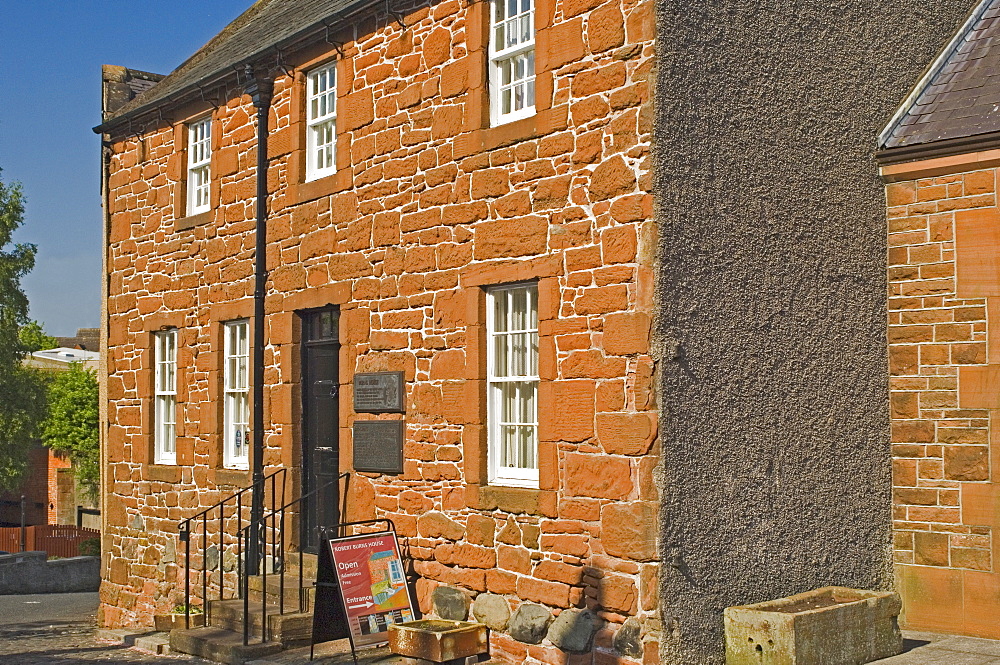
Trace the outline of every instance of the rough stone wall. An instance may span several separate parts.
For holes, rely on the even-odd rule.
[[[995,623],[996,590],[1000,584],[995,568],[995,452],[991,451],[991,422],[997,407],[996,371],[1000,350],[994,329],[1000,286],[992,262],[1000,247],[995,231],[1000,215],[996,206],[996,171],[992,168],[901,181],[887,185],[889,236],[889,325],[894,483],[895,562],[903,600],[905,625],[917,629],[957,632],[994,638],[1000,635]]]
[[[496,594],[511,608],[537,603],[550,615],[590,608],[598,618],[593,643],[603,662],[658,662],[655,468],[658,454],[649,336],[655,232],[651,218],[650,142],[653,29],[650,3],[577,1],[536,5],[538,112],[530,119],[490,129],[484,115],[485,5],[450,0],[404,11],[404,28],[383,16],[344,28],[340,61],[336,174],[315,182],[302,182],[303,70],[337,54],[324,41],[283,56],[297,71],[277,74],[270,126],[266,405],[266,467],[299,466],[298,310],[334,303],[341,307],[341,469],[351,470],[350,425],[360,416],[351,411],[350,379],[355,371],[402,370],[407,383],[405,471],[401,476],[354,475],[348,516],[393,518],[414,563],[420,607],[430,611],[434,588],[448,584],[471,598]],[[254,216],[254,133],[252,105],[237,87],[205,94],[221,102],[213,114],[213,208],[210,214],[183,218],[183,129],[148,120],[136,136],[112,136],[109,253],[109,490],[106,545],[109,572],[102,588],[102,615],[105,625],[149,624],[153,613],[177,604],[182,578],[176,541],[177,521],[247,483],[247,474],[220,469],[220,321],[250,315]],[[484,286],[537,279],[540,315],[540,486],[537,491],[490,487],[485,476]],[[179,328],[178,467],[151,465],[151,334],[165,325]],[[525,644],[500,630],[493,633],[493,654],[512,662],[564,662],[565,621],[541,645]],[[212,109],[198,105],[170,112],[177,123]],[[630,616],[633,620],[613,656],[612,637]]]
[[[890,461],[885,318],[885,229],[883,193],[872,157],[875,139],[922,73],[971,10],[973,2],[742,2],[684,3],[657,1],[658,45],[657,96],[655,182],[659,236],[656,339],[660,365],[660,432],[664,454],[661,593],[665,644],[662,662],[699,664],[723,662],[723,607],[773,599],[830,583],[869,588],[890,586]]]

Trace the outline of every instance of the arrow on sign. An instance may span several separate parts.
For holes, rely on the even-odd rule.
[[[367,608],[372,606],[375,604],[369,600],[365,600],[367,601],[363,604],[357,605],[348,605],[349,609]]]

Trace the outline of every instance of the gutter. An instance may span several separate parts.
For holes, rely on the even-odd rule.
[[[276,55],[318,35],[326,34],[328,43],[330,28],[372,7],[385,5],[385,0],[356,0],[341,11],[278,42],[269,45],[241,59],[241,63],[259,61],[270,55]],[[96,134],[108,133],[121,124],[135,119],[158,108],[177,104],[186,99],[194,96],[197,91],[223,82],[238,74],[239,63],[235,63],[226,68],[195,82],[172,95],[157,99],[111,119],[93,128]]]
[[[955,138],[908,146],[895,147],[878,151],[874,156],[878,167],[928,159],[960,155],[1000,148],[1000,131],[982,134]]]

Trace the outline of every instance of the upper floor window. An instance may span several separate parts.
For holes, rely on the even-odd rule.
[[[490,84],[490,103],[492,124],[496,125],[529,116],[534,113],[535,99],[535,74],[534,51],[535,45],[534,0],[493,0],[489,50],[490,66],[489,78]]]
[[[187,180],[187,214],[192,215],[207,211],[210,207],[210,172],[211,150],[211,116],[188,124],[188,157]]]
[[[224,369],[223,373],[224,399],[224,466],[245,469],[249,468],[248,444],[249,426],[249,369],[248,320],[240,320],[224,323]]]
[[[176,380],[177,364],[176,360],[177,338],[177,331],[173,329],[154,333],[154,464],[176,464]]]
[[[307,75],[307,151],[306,180],[313,180],[335,172],[336,86],[336,63],[332,63],[311,71]]]
[[[538,330],[537,287],[533,285],[515,285],[492,289],[487,292],[487,382],[488,398],[487,409],[490,482],[501,486],[538,487],[538,428],[537,424],[538,364]]]

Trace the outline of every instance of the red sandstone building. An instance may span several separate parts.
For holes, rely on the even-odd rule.
[[[1000,89],[995,74],[1000,52],[994,41],[999,33],[1000,2],[985,0],[942,53],[880,139],[881,174],[886,184],[889,238],[889,326],[894,484],[894,547],[898,583],[904,602],[904,622],[910,628],[1000,638],[1000,596],[998,484],[1000,449],[997,424],[1000,357],[1000,334],[995,328],[1000,316],[1000,215],[997,198],[997,168],[1000,164],[1000,115],[997,111]]]
[[[289,471],[276,499],[264,497],[264,511],[319,490],[289,510],[282,560],[316,551],[314,525],[389,517],[400,535],[420,609],[429,613],[437,586],[457,588],[470,600],[501,598],[512,613],[527,604],[592,626],[584,643],[568,643],[553,632],[519,642],[502,620],[491,635],[493,657],[510,662],[558,662],[568,652],[615,654],[623,662],[657,662],[657,427],[649,346],[654,242],[650,172],[652,3],[531,0],[490,5],[451,0],[384,13],[384,3],[261,1],[174,72],[166,77],[106,67],[104,123],[108,342],[104,520],[105,575],[100,616],[106,627],[142,626],[184,601],[185,564],[179,523],[281,468]],[[212,512],[204,553],[199,530],[194,535],[193,603],[200,604],[203,561],[212,571],[207,601],[234,575],[235,501],[221,527]],[[404,395],[399,413],[355,411],[355,377],[376,372],[401,372]],[[354,448],[359,422],[402,422],[402,466],[392,472],[371,472],[386,460]],[[345,475],[337,485],[324,485],[334,471]],[[249,493],[240,519],[250,516]]]

